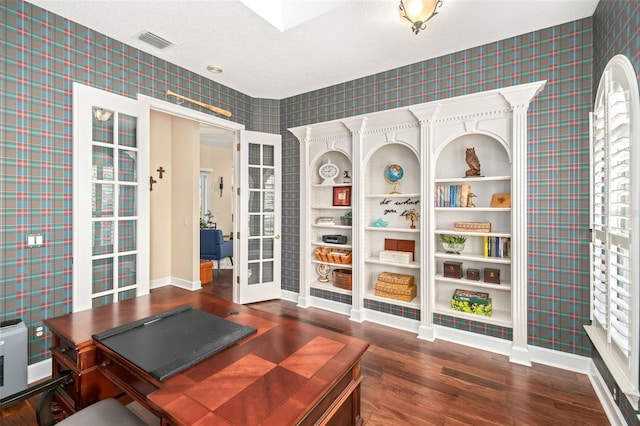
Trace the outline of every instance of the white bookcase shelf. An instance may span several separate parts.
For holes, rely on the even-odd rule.
[[[500,212],[504,212],[508,213],[511,212],[511,208],[486,207],[478,207],[474,208],[462,207],[435,207],[434,210],[438,212],[461,213],[474,215],[480,212],[489,212],[493,213]]]
[[[301,208],[300,306],[316,306],[349,315],[355,321],[371,320],[417,332],[421,338],[433,341],[444,327],[457,327],[462,334],[486,324],[492,337],[513,336],[511,360],[530,365],[527,332],[527,111],[532,100],[544,88],[545,82],[540,81],[416,105],[289,129],[301,142]],[[352,269],[353,289],[348,291],[335,287],[332,282],[319,283],[316,268],[319,262],[312,253],[319,247],[352,250],[352,265],[329,264],[331,268]],[[375,286],[381,272],[413,275],[417,295],[411,302],[375,296]],[[489,293],[492,300],[492,317],[473,315],[451,310],[450,300],[456,288]],[[444,262],[460,261],[465,272],[469,267],[480,271],[480,281],[443,277]],[[380,260],[380,253],[388,247],[415,247],[411,263]],[[439,238],[440,234],[467,236],[465,247],[460,254],[445,253]],[[342,171],[348,170],[350,181],[345,183],[338,175],[328,184],[323,183],[318,169],[329,161]],[[481,176],[466,177],[466,148],[475,148],[481,167]],[[455,222],[491,222],[491,232],[459,232],[454,230]],[[334,190],[350,186],[350,206],[332,206]],[[403,169],[402,179],[396,184],[387,183],[383,170],[393,163]],[[485,254],[485,242],[501,241],[500,249],[509,249],[508,257],[492,257]],[[333,234],[347,235],[346,245],[322,244],[322,235]],[[483,271],[487,268],[500,270],[500,284],[483,282]],[[494,194],[510,194],[511,205],[491,206]],[[326,290],[337,295],[324,302],[316,293],[311,297],[310,289]],[[349,210],[352,214],[352,226],[341,226],[340,217]],[[468,190],[474,194],[469,204],[456,197]],[[405,216],[411,208],[421,217],[412,224]],[[316,224],[317,217],[333,217],[335,224]],[[456,203],[470,207],[442,207],[455,197]],[[455,324],[441,319],[441,315],[456,318]],[[384,228],[372,225],[381,221],[388,223]],[[442,199],[448,189],[449,201],[444,204]],[[494,350],[490,338],[485,349]],[[347,308],[336,303],[352,303]]]
[[[370,226],[365,228],[366,231],[368,231],[386,233],[410,233],[417,234],[420,232],[419,229],[402,228],[394,227],[376,227]]]
[[[438,251],[434,255],[437,259],[441,259],[457,261],[468,261],[489,263],[506,264],[511,264],[511,258],[495,257],[488,257],[483,255],[477,254],[467,254],[463,252],[459,255]]]
[[[365,259],[366,264],[367,263],[381,265],[391,266],[399,268],[414,269],[420,269],[421,267],[420,263],[415,261],[407,264],[403,263],[385,261],[380,259],[376,257],[369,257]]]
[[[345,295],[352,295],[352,291],[334,286],[332,283],[324,283],[317,281],[313,281],[309,283],[310,287],[317,289],[322,290],[333,292]]]
[[[511,315],[510,311],[495,309],[497,308],[492,308],[492,316],[489,317],[452,310],[450,306],[447,302],[437,301],[433,311],[436,314],[440,314],[462,319],[478,322],[480,316],[481,322],[502,327],[512,327]]]
[[[376,296],[373,291],[365,293],[365,297],[366,299],[387,304],[395,305],[400,307],[404,307],[416,309],[420,309],[420,304],[418,298],[414,298],[413,300],[409,302],[382,297]]]

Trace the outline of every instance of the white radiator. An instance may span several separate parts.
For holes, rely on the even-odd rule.
[[[27,329],[23,321],[19,319],[5,321],[0,324],[0,397],[3,398],[23,390],[27,388],[27,367],[28,363],[27,352]]]

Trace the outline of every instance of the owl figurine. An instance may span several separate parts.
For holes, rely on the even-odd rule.
[[[465,172],[465,176],[468,177],[476,176],[480,176],[480,163],[477,156],[475,152],[475,146],[470,148],[466,148],[466,154],[465,158],[466,162],[469,167],[469,169]]]

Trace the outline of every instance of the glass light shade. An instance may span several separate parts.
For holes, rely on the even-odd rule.
[[[423,22],[427,20],[431,16],[435,10],[437,2],[437,0],[405,0],[404,3],[406,13],[409,18],[414,22],[420,21]]]
[[[425,28],[425,23],[436,14],[437,14],[436,9],[442,5],[442,0],[400,0],[399,11],[401,19],[405,20],[411,27],[414,33],[417,34]]]

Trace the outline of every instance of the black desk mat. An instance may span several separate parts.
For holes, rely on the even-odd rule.
[[[112,350],[160,381],[188,368],[256,332],[255,328],[242,325],[195,309],[189,306],[184,306],[149,317],[93,335],[93,338]]]

